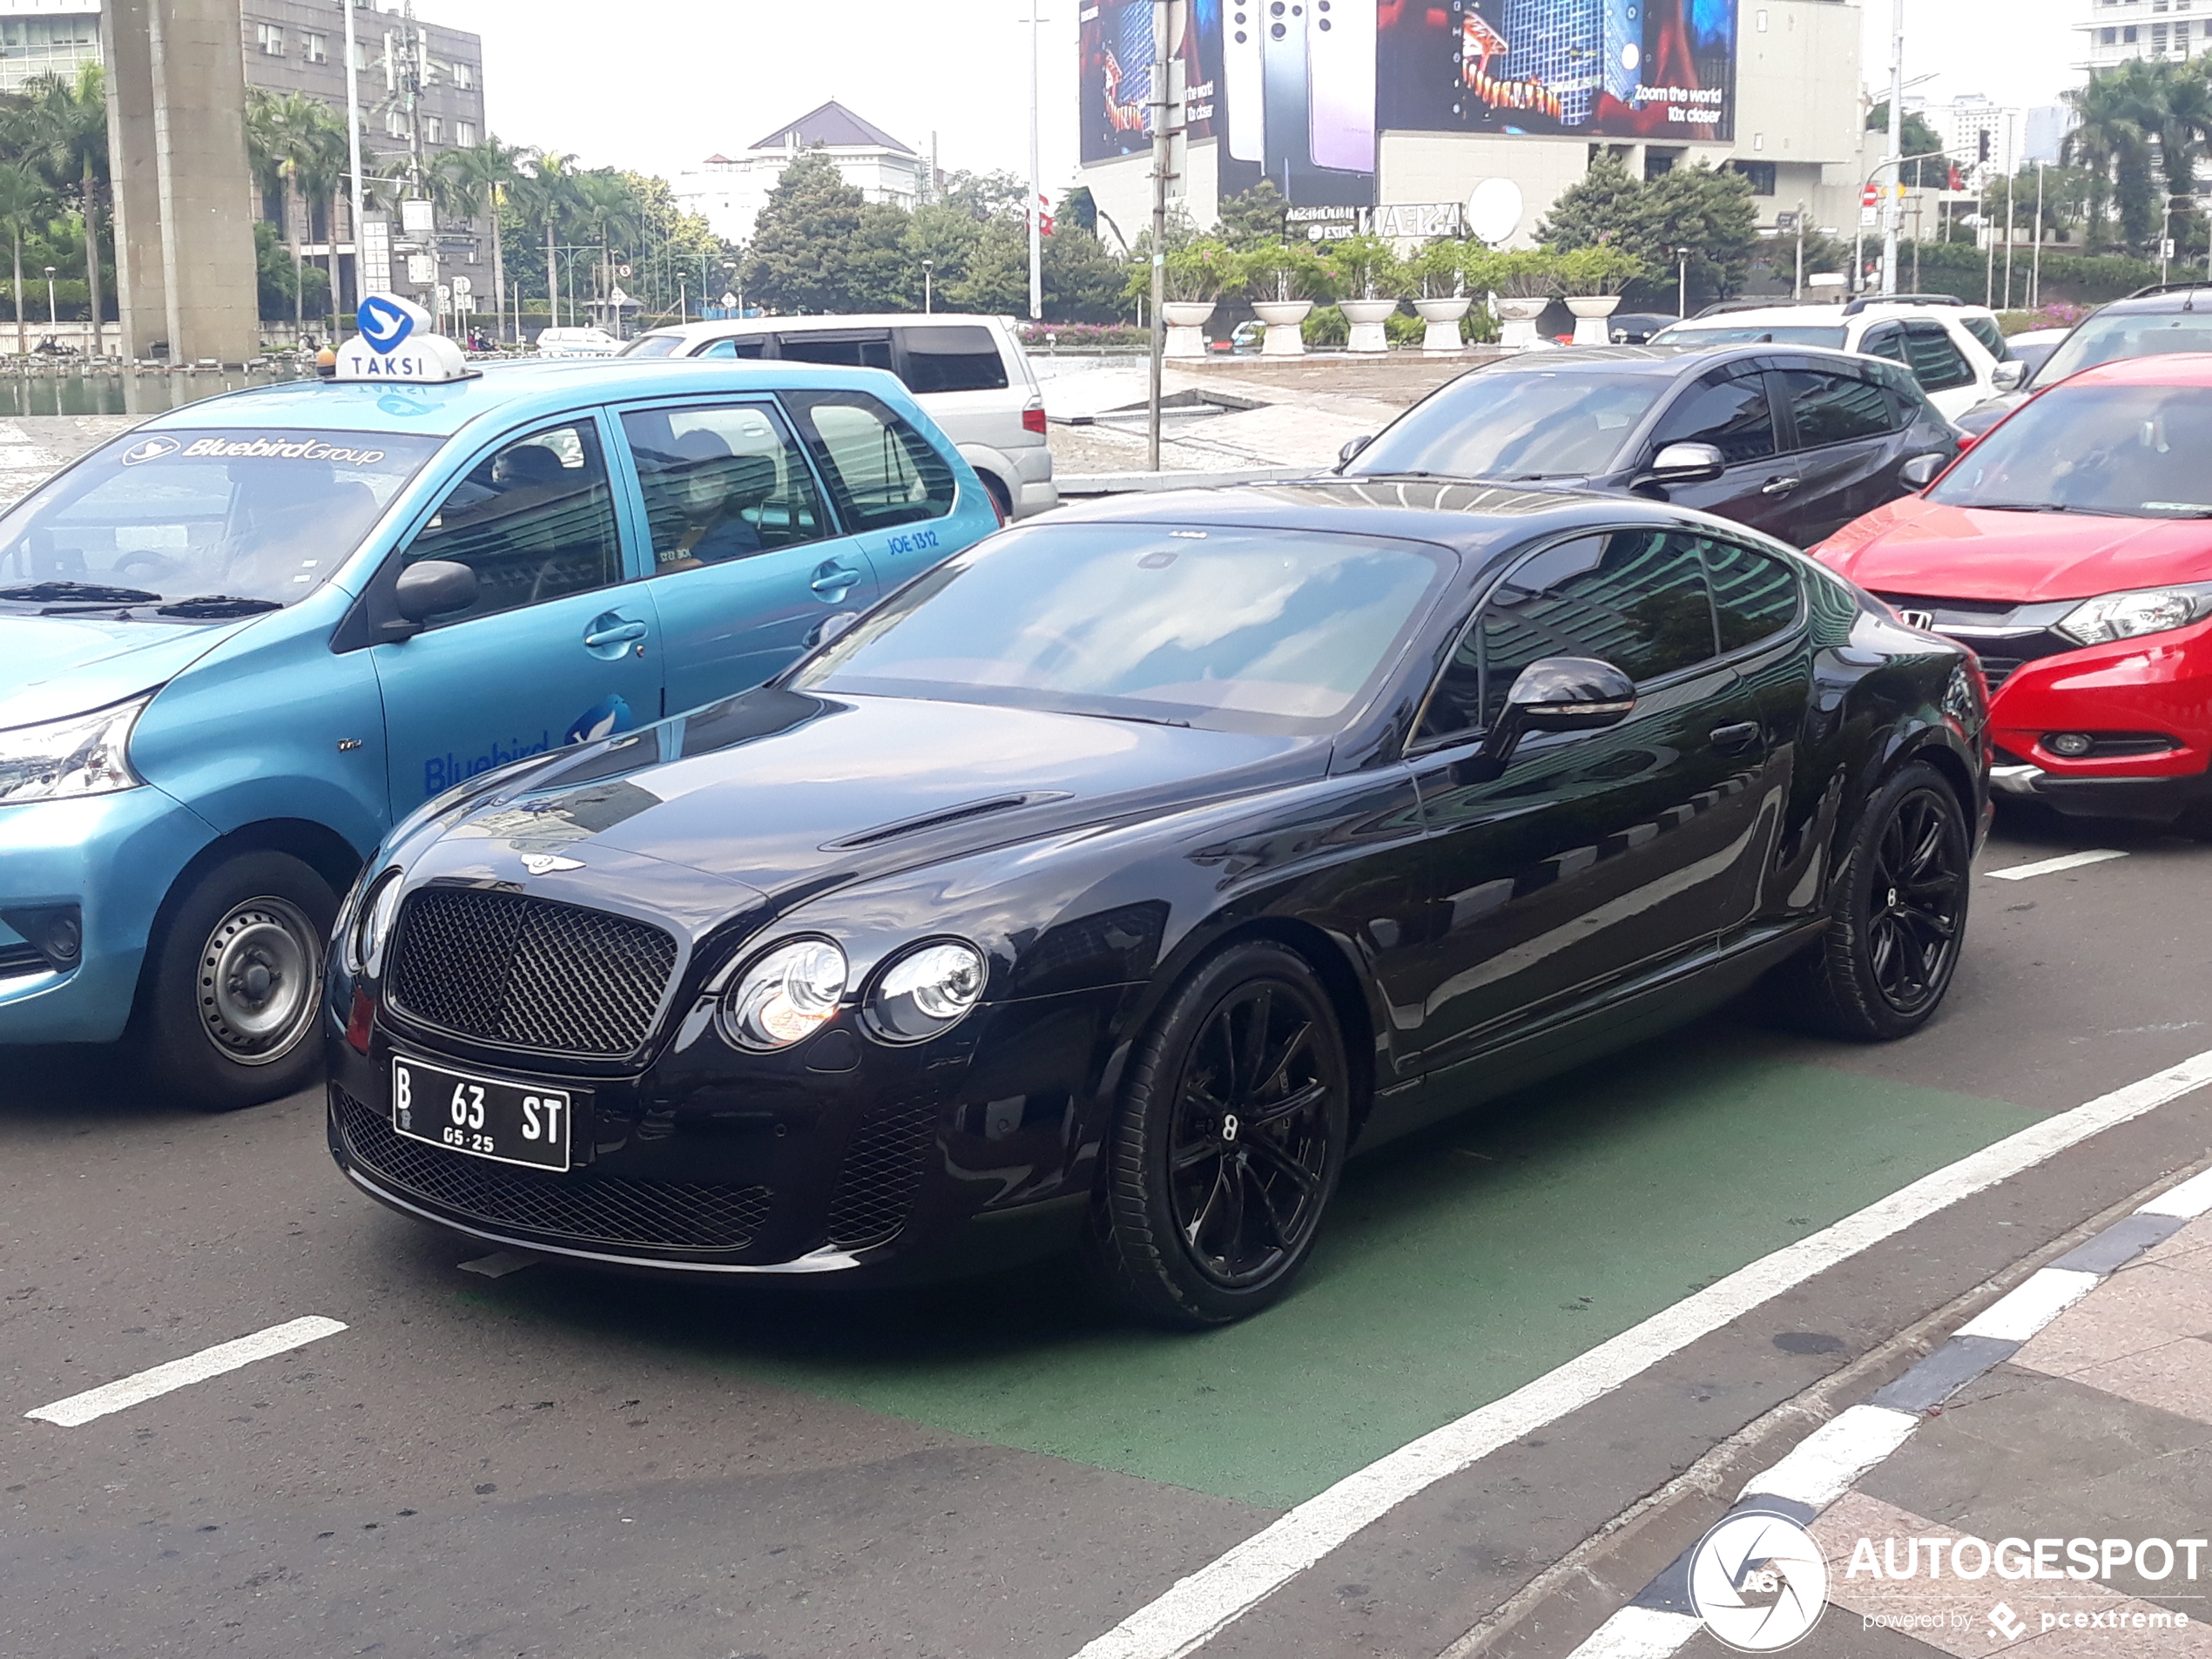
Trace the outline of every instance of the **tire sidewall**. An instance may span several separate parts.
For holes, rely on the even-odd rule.
[[[1848,967],[1856,995],[1871,1027],[1884,1038],[1901,1037],[1915,1032],[1934,1017],[1946,998],[1962,954],[1971,900],[1971,840],[1956,793],[1940,772],[1923,760],[1907,763],[1885,780],[1863,814],[1838,900],[1840,913],[1835,924],[1848,944]],[[1874,975],[1867,937],[1877,850],[1885,829],[1905,799],[1924,792],[1943,802],[1946,831],[1953,839],[1960,883],[1956,937],[1942,971],[1942,983],[1922,1009],[1911,1015],[1898,1011],[1882,992]]]
[[[1118,1254],[1128,1279],[1115,1290],[1118,1298],[1150,1314],[1185,1326],[1227,1324],[1260,1311],[1285,1295],[1312,1253],[1342,1170],[1349,1138],[1348,1062],[1339,1023],[1325,988],[1305,959],[1289,948],[1270,941],[1231,946],[1196,968],[1168,1001],[1139,1045],[1112,1136],[1102,1200],[1092,1213],[1111,1235],[1096,1244]],[[1173,1213],[1167,1166],[1180,1083],[1193,1046],[1220,1003],[1247,985],[1263,979],[1293,990],[1317,1017],[1318,1034],[1337,1082],[1327,1107],[1330,1149],[1317,1200],[1319,1213],[1301,1244],[1264,1281],[1237,1289],[1220,1285],[1197,1266],[1182,1237]]]
[[[262,851],[236,854],[202,873],[165,919],[152,942],[141,995],[143,1069],[148,1082],[209,1110],[228,1110],[281,1097],[307,1086],[320,1072],[319,1015],[323,955],[338,907],[339,897],[310,866],[286,853]],[[307,923],[312,952],[308,977],[309,1013],[281,1057],[250,1066],[226,1056],[206,1031],[199,1008],[198,988],[201,956],[218,924],[239,906],[257,899],[280,900],[301,913]]]

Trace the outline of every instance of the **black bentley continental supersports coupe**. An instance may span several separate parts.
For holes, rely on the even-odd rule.
[[[762,688],[635,732],[516,764],[434,800],[394,833],[342,915],[328,973],[329,1144],[350,1179],[388,1205],[475,1238],[587,1262],[682,1273],[900,1276],[1076,1241],[1102,1286],[1141,1316],[1193,1326],[1236,1319],[1282,1295],[1311,1250],[1347,1155],[1681,1022],[1766,978],[1805,1017],[1848,1039],[1906,1036],[1938,1008],[1961,950],[1971,855],[1986,817],[1984,690],[1974,659],[1776,543],[1712,517],[1631,499],[1368,477],[1121,499],[1008,529],[912,582]]]

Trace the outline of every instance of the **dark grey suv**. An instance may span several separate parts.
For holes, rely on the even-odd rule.
[[[2087,368],[2109,361],[2166,354],[2212,352],[2212,287],[2201,283],[2176,283],[2145,288],[2108,304],[2085,317],[2040,365],[2006,388],[2001,364],[1998,385],[2006,389],[1963,414],[1956,423],[1961,430],[1977,438],[2037,393]]]
[[[1531,482],[1635,494],[1713,512],[1807,548],[1869,510],[1924,485],[1957,454],[1957,435],[1903,365],[1867,356],[1809,347],[1742,345],[1722,347],[1598,347],[1530,353],[1481,368],[1438,389],[1375,437],[1348,445],[1339,470],[1346,475],[1450,477],[1494,482]]]

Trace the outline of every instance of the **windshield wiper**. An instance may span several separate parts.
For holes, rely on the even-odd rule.
[[[1189,720],[1132,713],[1113,713],[1094,711],[1064,711],[1082,717],[1189,729],[1191,724]]]
[[[95,604],[144,603],[161,600],[163,596],[157,592],[117,586],[57,580],[0,590],[0,600],[41,604],[61,602]]]
[[[2075,514],[2107,516],[2126,516],[2129,515],[2119,509],[2096,508],[2059,502],[1974,502],[1964,504],[1976,509],[2054,514]]]
[[[159,606],[156,614],[192,619],[213,619],[248,616],[284,608],[280,602],[262,598],[216,595],[196,597]]]

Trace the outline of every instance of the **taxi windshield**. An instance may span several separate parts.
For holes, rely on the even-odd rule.
[[[119,438],[47,482],[0,516],[0,604],[64,612],[84,608],[167,620],[212,620],[281,608],[314,591],[350,555],[397,493],[443,442],[430,435],[238,428],[140,433]]]

